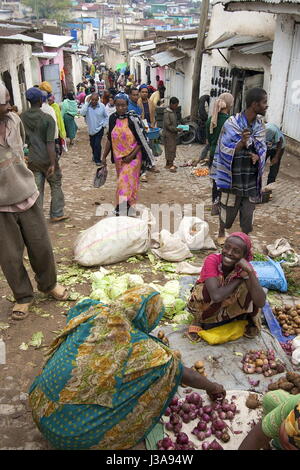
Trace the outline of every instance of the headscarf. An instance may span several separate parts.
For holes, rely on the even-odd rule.
[[[48,93],[52,93],[52,87],[50,83],[46,81],[43,81],[39,86],[40,89]]]
[[[164,86],[164,82],[161,80],[159,80],[158,84],[158,88],[163,87]]]
[[[6,94],[8,90],[7,89],[4,84],[0,82],[0,105],[2,105],[6,104]]]
[[[287,417],[284,422],[284,427],[286,432],[288,436],[288,440],[291,444],[299,449],[300,449],[300,401],[295,407],[289,414]]]
[[[228,93],[223,93],[215,100],[214,104],[213,109],[210,126],[210,134],[212,134],[214,130],[217,126],[218,116],[221,111],[225,109],[229,109],[233,106],[234,100],[234,98],[232,94]]]
[[[25,94],[27,100],[31,103],[36,103],[42,99],[43,99],[43,93],[39,88],[33,87],[27,90]]]
[[[251,238],[249,236],[242,232],[234,232],[227,237],[227,239],[233,237],[237,237],[243,240],[247,248],[247,252],[245,258],[249,263],[253,258]]]

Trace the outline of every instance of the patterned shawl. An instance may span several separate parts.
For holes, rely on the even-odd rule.
[[[243,129],[251,128],[251,134],[248,140],[247,147],[248,148],[254,147],[255,153],[259,156],[259,160],[257,184],[257,192],[260,199],[261,195],[262,181],[262,176],[265,164],[266,154],[267,149],[266,144],[266,136],[265,127],[261,120],[258,117],[251,126],[249,124],[244,112],[243,112],[229,118],[224,125],[219,138],[214,157],[211,173],[211,177],[215,180],[216,184],[219,189],[231,189],[232,185],[232,165],[237,144],[241,141]]]

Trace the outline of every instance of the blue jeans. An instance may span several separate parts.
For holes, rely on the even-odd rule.
[[[92,149],[93,155],[93,161],[96,163],[101,163],[101,152],[102,148],[101,147],[101,143],[104,131],[103,127],[98,133],[94,135],[90,135],[90,145]]]
[[[50,218],[60,217],[64,215],[64,195],[62,189],[62,173],[58,163],[55,165],[57,165],[53,176],[47,178],[45,174],[39,170],[35,170],[34,173],[35,180],[40,194],[37,202],[41,209],[43,208],[44,191],[45,181],[46,179],[50,186],[51,193],[50,214]]]

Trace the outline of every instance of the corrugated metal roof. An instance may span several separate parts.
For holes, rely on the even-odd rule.
[[[44,59],[50,59],[55,58],[58,54],[56,52],[52,53],[48,52],[35,52],[37,53],[32,53],[32,56]]]
[[[40,43],[44,42],[38,39],[34,38],[21,34],[16,34],[14,35],[6,36],[0,35],[0,40],[2,40],[6,42],[13,42],[32,43]]]
[[[217,40],[210,44],[206,49],[208,50],[212,49],[216,49],[229,48],[238,45],[256,43],[261,42],[265,42],[270,39],[262,36],[240,35],[236,33],[235,34],[229,33],[225,33],[220,36]]]
[[[185,34],[187,35],[173,36],[167,36],[167,39],[186,40],[193,39],[196,39],[198,36],[198,34]]]
[[[169,50],[152,55],[152,59],[161,66],[167,65],[183,58],[187,56],[184,52],[180,51],[177,49],[171,49],[173,50]]]
[[[43,42],[45,47],[51,47],[58,48],[71,41],[74,38],[71,36],[67,36],[55,35],[43,33]]]
[[[273,51],[273,41],[263,41],[265,42],[254,43],[256,44],[249,45],[242,47],[234,48],[237,49],[240,53],[245,54],[259,54],[271,52]]]

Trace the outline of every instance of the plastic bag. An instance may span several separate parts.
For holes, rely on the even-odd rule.
[[[96,174],[94,180],[94,187],[98,188],[104,185],[106,181],[108,172],[107,170],[107,166],[105,165],[96,170]]]
[[[186,244],[182,242],[179,236],[175,234],[171,234],[168,230],[163,229],[159,235],[159,243],[160,247],[156,249],[152,249],[152,252],[159,257],[168,261],[179,262],[192,257],[192,255]],[[153,239],[155,236],[153,233]]]
[[[213,241],[209,235],[209,228],[208,223],[196,217],[183,217],[183,218],[176,233],[187,246],[191,250],[197,251],[203,249],[217,249]]]
[[[285,275],[280,265],[280,263],[276,262],[269,258],[269,261],[261,261],[251,262],[251,266],[252,265],[257,275],[260,285],[265,288],[273,290],[277,290],[281,292],[287,292],[288,287]]]
[[[227,324],[216,327],[209,330],[202,330],[198,332],[198,335],[208,343],[212,345],[217,344],[221,344],[232,341],[238,339],[244,335],[245,329],[248,323],[247,320],[236,320],[238,321],[231,322]]]
[[[149,225],[146,221],[136,218],[122,216],[118,217],[109,217],[105,218],[79,235],[75,242],[74,249],[74,256],[76,261],[83,266],[105,265],[117,263],[137,254],[141,254],[147,252],[150,244]]]

